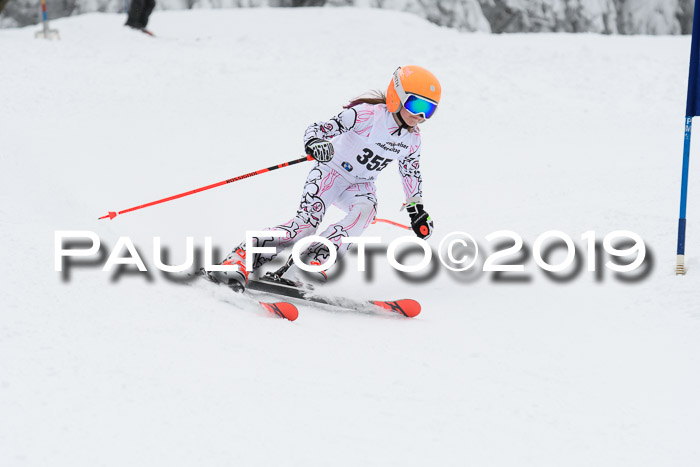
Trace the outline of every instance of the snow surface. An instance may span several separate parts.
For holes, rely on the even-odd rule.
[[[608,37],[593,35],[468,35],[435,26],[406,13],[360,9],[258,9],[156,12],[151,19],[157,40],[123,28],[123,15],[92,14],[51,22],[61,32],[61,42],[34,40],[35,27],[0,31],[0,128],[0,234],[3,264],[0,333],[0,466],[307,465],[656,466],[696,466],[700,460],[700,268],[698,164],[691,165],[687,277],[674,276],[675,250],[689,37]],[[174,265],[184,260],[186,235],[200,247],[206,235],[225,253],[250,230],[287,220],[295,209],[309,165],[298,165],[106,221],[96,217],[299,157],[303,132],[309,123],[335,114],[348,99],[368,89],[385,87],[395,66],[412,62],[426,66],[442,80],[444,92],[440,110],[422,129],[425,201],[438,229],[430,242],[435,248],[449,231],[469,231],[488,252],[487,234],[505,228],[519,233],[530,247],[539,234],[554,228],[568,233],[580,247],[583,232],[595,230],[599,239],[612,230],[627,229],[641,234],[654,258],[647,279],[624,283],[606,269],[600,281],[584,269],[572,280],[560,284],[545,277],[530,258],[524,263],[530,282],[496,283],[493,273],[454,275],[441,266],[429,280],[409,282],[399,277],[381,255],[375,257],[371,279],[353,271],[358,257],[349,254],[343,277],[326,286],[330,294],[382,299],[411,297],[420,300],[424,312],[414,320],[301,305],[296,323],[272,317],[249,301],[219,289],[175,285],[154,268],[152,238],[160,235]],[[115,275],[100,271],[101,262],[70,270],[69,281],[54,271],[54,231],[87,229],[100,235],[107,255],[122,235],[133,239],[152,273]],[[380,217],[406,222],[395,165],[379,179]],[[389,225],[374,225],[366,234],[383,237],[385,246],[404,232]]]

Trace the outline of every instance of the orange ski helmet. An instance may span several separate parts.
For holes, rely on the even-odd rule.
[[[386,103],[388,111],[392,113],[398,113],[402,106],[415,115],[422,114],[427,119],[433,115],[441,98],[441,87],[437,78],[428,70],[419,66],[409,65],[410,66],[399,67],[394,73],[387,90]]]

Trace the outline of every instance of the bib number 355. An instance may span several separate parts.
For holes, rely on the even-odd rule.
[[[375,155],[369,148],[363,149],[363,154],[357,155],[357,161],[362,164],[365,165],[368,170],[373,171],[380,171],[387,167],[387,165],[394,159],[388,159],[378,155]]]

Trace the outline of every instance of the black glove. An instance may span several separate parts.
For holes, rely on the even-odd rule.
[[[315,159],[320,162],[327,162],[331,160],[334,154],[334,150],[333,146],[331,142],[327,140],[319,138],[312,138],[305,144],[305,150],[307,154],[312,156]]]
[[[411,220],[411,226],[416,235],[425,240],[431,236],[433,229],[433,222],[427,212],[423,208],[422,202],[413,202],[410,201],[405,205]]]

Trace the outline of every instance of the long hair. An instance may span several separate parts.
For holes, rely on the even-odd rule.
[[[386,106],[386,95],[382,92],[378,90],[371,90],[355,98],[344,107],[344,109],[348,109],[361,104],[372,104],[370,105],[385,104]],[[417,126],[413,127],[406,127],[411,134],[417,127]],[[403,122],[403,119],[400,120]]]
[[[378,90],[371,90],[355,98],[343,107],[347,109],[351,108],[360,104],[369,104],[373,105],[382,104],[386,104],[386,95],[382,92]]]

